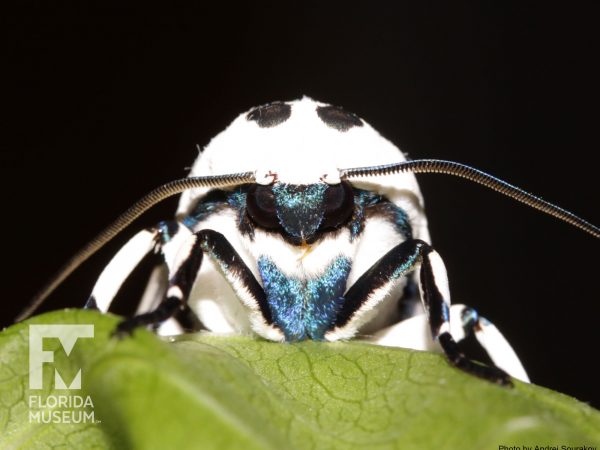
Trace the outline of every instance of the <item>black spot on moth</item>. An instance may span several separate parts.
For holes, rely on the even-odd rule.
[[[341,132],[345,132],[355,126],[363,127],[363,122],[359,117],[352,113],[344,110],[343,108],[335,106],[319,106],[316,110],[319,117],[326,125]]]
[[[252,109],[246,116],[247,121],[254,121],[262,128],[268,128],[276,126],[288,120],[291,115],[291,105],[281,102],[274,102]]]

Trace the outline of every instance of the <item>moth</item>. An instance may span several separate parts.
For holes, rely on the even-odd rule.
[[[24,319],[78,266],[150,207],[171,195],[181,194],[176,216],[138,233],[121,248],[100,275],[85,306],[106,312],[125,279],[149,252],[159,253],[162,263],[154,269],[136,315],[121,322],[114,333],[123,336],[142,326],[153,326],[161,335],[204,329],[220,333],[250,333],[272,341],[291,342],[304,340],[337,341],[367,335],[373,343],[420,349],[441,349],[453,365],[469,373],[502,385],[511,385],[511,376],[528,382],[527,375],[514,350],[495,326],[467,305],[452,305],[444,261],[431,245],[423,199],[414,174],[441,173],[461,177],[497,191],[600,237],[599,228],[552,204],[481,171],[456,162],[437,160],[411,160],[358,116],[341,108],[305,98],[299,100],[270,103],[243,113],[209,143],[193,164],[189,177],[168,183],[147,194],[73,257],[40,292],[17,320]],[[473,333],[495,364],[488,367],[470,360],[456,344]]]

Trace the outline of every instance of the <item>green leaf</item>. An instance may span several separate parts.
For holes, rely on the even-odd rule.
[[[145,448],[340,449],[478,449],[530,445],[600,446],[600,413],[575,399],[536,386],[517,382],[513,389],[500,387],[467,375],[449,366],[442,355],[375,346],[360,342],[279,344],[245,337],[221,337],[210,335],[186,335],[168,343],[141,329],[133,337],[120,340],[109,337],[119,318],[81,310],[67,310],[42,315],[0,332],[0,448]],[[44,389],[29,389],[29,324],[94,324],[94,338],[78,340],[68,358],[58,339],[44,339],[44,350],[53,350],[55,364],[43,364]],[[95,417],[86,423],[36,423],[29,415],[46,411],[30,399],[55,395],[89,397],[93,403],[84,409]],[[81,368],[82,390],[58,390],[53,387],[55,367],[67,384]],[[72,418],[80,408],[57,405],[53,410]]]

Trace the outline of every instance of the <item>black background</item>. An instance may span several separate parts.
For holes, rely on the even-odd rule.
[[[3,14],[3,124],[1,152],[3,272],[0,325],[7,325],[39,287],[77,249],[140,196],[163,182],[183,176],[197,154],[196,144],[203,146],[241,112],[268,101],[294,99],[305,95],[353,110],[414,158],[443,158],[467,163],[521,186],[598,224],[597,128],[598,72],[593,65],[599,53],[592,10],[498,2],[497,6],[456,2],[435,6],[422,2],[382,2],[354,7],[348,2],[295,3],[204,6],[184,11],[99,8],[93,11],[74,5],[61,6],[21,2],[21,10]],[[424,175],[419,178],[425,194],[433,241],[448,266],[454,302],[467,303],[495,322],[514,345],[534,381],[600,406],[597,369],[599,312],[597,240],[576,229],[477,186],[445,176]],[[176,202],[169,201],[149,213],[74,274],[49,300],[43,309],[82,305],[102,267],[135,230],[172,215]]]

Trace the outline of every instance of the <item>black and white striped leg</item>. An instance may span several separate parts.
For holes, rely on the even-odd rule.
[[[154,250],[161,255],[164,264],[156,266],[150,277],[141,301],[137,309],[137,314],[143,314],[157,309],[165,297],[169,277],[177,270],[177,255],[179,248],[192,234],[188,228],[174,221],[160,222],[156,227],[139,232],[122,247],[107,265],[98,279],[84,308],[107,312],[123,283],[145,256]],[[177,334],[183,331],[197,331],[203,327],[192,311],[186,306],[182,311],[178,310],[175,319],[163,324],[158,333],[162,334]]]
[[[450,306],[450,334],[459,344],[466,338],[473,334],[477,341],[496,366],[504,370],[511,376],[525,382],[530,382],[527,374],[517,355],[509,343],[495,326],[486,319],[478,314],[474,309],[462,304],[455,304]],[[441,346],[432,339],[426,314],[418,313],[398,323],[386,328],[367,338],[368,341],[379,345],[408,348],[419,350],[434,351],[442,351]]]
[[[190,237],[179,251],[176,264],[178,268],[175,274],[169,282],[165,301],[158,306],[154,311],[138,315],[121,323],[118,329],[118,334],[130,333],[137,327],[147,325],[158,325],[180,310],[184,309],[189,295],[201,266],[203,254],[208,255],[218,266],[242,302],[248,307],[251,320],[263,327],[266,335],[278,338],[282,336],[280,330],[272,325],[271,313],[263,289],[237,252],[221,233],[211,230],[201,230]]]
[[[421,297],[427,316],[432,338],[438,341],[450,362],[457,367],[467,372],[493,382],[505,385],[510,384],[510,377],[501,369],[477,364],[466,357],[459,349],[450,331],[450,297],[445,267],[440,257],[428,243],[418,240],[408,240],[393,248],[368,270],[345,294],[345,302],[339,314],[334,328],[326,334],[326,339],[333,340],[345,337],[344,329],[350,323],[350,319],[360,319],[359,314],[369,314],[370,304],[376,305],[391,289],[398,278],[413,270],[420,262],[419,282]]]
[[[107,312],[115,296],[124,282],[143,258],[155,248],[159,242],[160,238],[160,233],[159,229],[148,229],[138,233],[123,246],[104,269],[97,281],[87,302],[84,307],[87,309],[95,309],[103,312]]]
[[[244,306],[253,330],[257,331],[261,336],[273,341],[284,341],[284,333],[273,322],[272,313],[265,292],[253,273],[223,234],[209,229],[200,231],[195,234],[197,240],[196,244],[216,265],[235,293],[237,297]]]
[[[118,337],[129,335],[137,328],[143,326],[157,326],[174,316],[179,311],[184,311],[187,307],[186,302],[201,265],[202,259],[202,251],[199,251],[196,247],[195,239],[188,239],[187,246],[188,244],[187,252],[183,249],[185,254],[182,262],[178,264],[178,268],[170,280],[165,299],[154,310],[134,316],[119,323],[114,333]]]
[[[153,325],[160,323],[174,316],[178,309],[180,309],[182,304],[179,299],[172,297],[168,297],[153,311],[134,316],[119,323],[113,333],[114,336],[120,338],[132,334],[135,329],[142,326]]]
[[[142,314],[154,310],[161,303],[165,296],[169,283],[169,271],[166,264],[159,264],[154,268],[149,279],[145,290],[137,309],[136,314]],[[196,315],[186,303],[184,310],[178,310],[173,319],[165,322],[155,329],[157,334],[169,336],[179,334],[183,332],[197,332],[205,328]],[[163,261],[165,256],[161,248]]]
[[[153,228],[144,230],[138,233],[121,248],[105,268],[98,279],[84,308],[100,310],[102,312],[107,312],[116,295],[124,282],[145,256],[154,250],[158,251],[162,257],[169,275],[175,272],[176,256],[178,248],[191,234],[190,230],[174,221],[165,221]],[[164,293],[160,293],[158,300],[154,299],[154,304],[141,305],[140,308],[147,310],[156,307],[162,298]],[[155,283],[158,279],[152,276],[148,288],[156,288]],[[148,297],[145,293],[144,297]]]
[[[485,318],[481,316],[472,308],[462,305],[453,305],[453,315],[460,315],[460,322],[462,325],[465,337],[473,334],[496,366],[504,370],[513,377],[525,382],[530,381],[524,368],[520,360],[512,347],[495,325]]]
[[[432,336],[437,339],[450,362],[457,367],[469,373],[502,385],[512,385],[509,374],[497,367],[482,365],[474,362],[465,356],[458,346],[450,331],[450,300],[446,270],[441,257],[429,245],[423,246],[420,275],[420,284],[423,302],[428,315]]]

